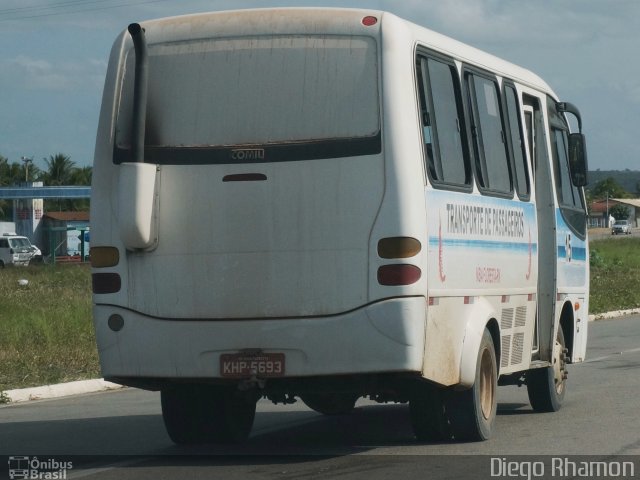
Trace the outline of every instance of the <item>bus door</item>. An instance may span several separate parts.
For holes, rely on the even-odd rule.
[[[524,111],[528,145],[531,158],[535,189],[538,229],[537,249],[538,267],[536,327],[534,333],[533,353],[538,352],[537,359],[550,362],[552,353],[551,347],[554,330],[555,306],[557,283],[555,199],[553,193],[553,176],[546,144],[545,124],[541,104],[541,100],[536,97],[524,95]]]

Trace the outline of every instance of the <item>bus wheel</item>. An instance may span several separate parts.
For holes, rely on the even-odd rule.
[[[200,384],[188,384],[161,390],[161,401],[163,418],[167,432],[174,443],[181,444],[208,443],[238,443],[247,440],[253,424],[256,407],[256,399],[243,395],[231,388]]]
[[[450,438],[446,433],[444,410],[442,398],[442,390],[435,386],[427,383],[421,383],[413,387],[409,401],[411,424],[416,438],[420,441],[436,441]]]
[[[554,412],[560,409],[565,396],[567,372],[566,367],[566,357],[567,353],[563,331],[560,325],[553,351],[552,365],[548,367],[529,370],[526,374],[526,380],[528,396],[534,411],[541,412]]]
[[[453,438],[458,441],[476,441],[489,439],[492,435],[494,427],[497,409],[497,365],[495,349],[492,337],[489,331],[485,329],[477,356],[475,379],[473,386],[469,389],[462,391],[449,390],[445,392],[445,411]]]
[[[343,393],[332,394],[322,393],[308,393],[300,396],[303,401],[308,407],[317,412],[326,415],[340,415],[350,413],[354,408],[358,397],[353,394]]]

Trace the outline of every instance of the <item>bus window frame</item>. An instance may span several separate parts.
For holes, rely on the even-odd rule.
[[[511,79],[503,78],[502,83],[502,91],[505,119],[508,129],[506,133],[507,145],[513,175],[512,180],[512,188],[517,196],[521,201],[528,202],[531,200],[531,192],[533,187],[532,180],[533,166],[528,158],[525,145],[528,141],[528,136],[523,127],[523,111],[521,101],[515,83]],[[520,194],[519,188],[519,180],[517,171],[515,151],[516,147],[513,143],[513,133],[511,129],[511,117],[509,112],[507,94],[507,89],[512,89],[515,98],[516,108],[516,119],[522,144],[521,149],[522,158],[524,163],[524,179],[526,183],[526,194]]]
[[[582,240],[586,240],[588,225],[587,210],[583,187],[575,187],[572,181],[569,162],[568,139],[570,132],[569,124],[564,115],[557,111],[556,107],[556,103],[551,97],[547,96],[547,113],[549,125],[549,140],[551,151],[551,158],[554,178],[555,198],[559,210],[566,224],[575,235]],[[569,185],[572,191],[572,196],[577,195],[582,208],[565,203],[563,200],[561,173],[558,169],[562,168],[566,168],[566,177],[569,181]],[[560,159],[558,155],[556,136],[557,131],[563,132],[564,154],[566,165],[560,165]],[[572,220],[579,216],[584,217],[579,226]]]
[[[423,165],[429,182],[433,188],[437,189],[468,193],[473,192],[474,178],[474,172],[471,162],[471,156],[469,146],[469,136],[468,123],[460,72],[453,58],[434,51],[418,44],[414,53],[414,82],[416,90],[416,103],[418,114],[421,148],[423,159]],[[438,140],[437,117],[432,113],[434,109],[430,80],[423,77],[422,68],[422,61],[426,59],[427,63],[430,59],[448,66],[451,72],[455,72],[455,78],[452,77],[452,84],[458,105],[457,104],[459,126],[460,144],[462,151],[462,161],[464,165],[466,179],[464,184],[448,182],[435,178],[431,171],[425,149],[422,101],[426,101],[431,117],[432,155],[440,155],[440,148]],[[426,70],[428,75],[428,66]]]
[[[382,46],[375,36],[367,35],[343,35],[344,37],[355,36],[372,40],[375,51],[375,62],[377,114],[377,130],[367,135],[318,138],[242,143],[224,143],[212,145],[156,145],[147,143],[145,138],[144,153],[144,162],[159,165],[240,165],[302,161],[381,155],[384,151],[383,138],[382,71]],[[129,142],[119,143],[120,116],[131,115],[130,111],[133,100],[132,92],[126,92],[133,89],[133,76],[130,84],[127,88],[127,63],[129,55],[135,55],[133,45],[123,50],[118,63],[118,74],[115,81],[111,133],[111,160],[114,165],[133,162],[131,139],[124,133],[123,138]],[[239,161],[233,154],[238,151],[261,151],[259,155]],[[154,46],[175,42],[149,43],[150,48]],[[274,34],[258,34],[254,37],[268,37]],[[125,102],[125,95],[131,94],[130,103]],[[208,40],[222,40],[222,38],[212,37]],[[194,42],[207,40],[205,39],[190,39]],[[293,38],[298,35],[289,33],[285,34]],[[308,37],[322,36],[309,33]],[[147,119],[151,115],[147,106]],[[152,130],[151,126],[147,125],[147,130]]]
[[[465,63],[462,70],[463,88],[466,99],[468,126],[470,132],[469,140],[473,154],[472,162],[477,187],[481,194],[488,196],[509,199],[513,199],[515,191],[511,157],[506,136],[506,129],[505,125],[506,117],[505,109],[500,82],[498,75],[489,71]],[[479,77],[494,83],[500,118],[505,154],[510,186],[509,191],[498,190],[484,186],[484,179],[488,178],[484,148],[481,143],[482,127],[476,111],[477,100],[472,77]]]

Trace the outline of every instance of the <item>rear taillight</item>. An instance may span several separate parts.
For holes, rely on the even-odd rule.
[[[417,266],[408,264],[393,264],[391,265],[384,265],[378,268],[377,275],[378,284],[386,286],[400,286],[413,284],[420,280],[421,276],[421,270]]]
[[[421,245],[420,241],[412,237],[397,236],[384,238],[378,241],[377,249],[378,257],[386,259],[404,259],[416,256],[421,250]],[[421,277],[421,271],[419,267],[409,264],[391,264],[378,267],[377,278],[379,284],[387,286],[395,286],[410,285],[417,282]]]
[[[93,293],[98,294],[105,294],[116,293],[120,291],[121,287],[121,278],[119,274],[115,273],[93,273],[92,276],[92,283]]]

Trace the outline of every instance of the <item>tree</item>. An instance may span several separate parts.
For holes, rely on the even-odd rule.
[[[40,174],[40,179],[44,182],[45,186],[77,185],[76,181],[83,180],[78,184],[85,185],[86,174],[79,174],[77,170],[85,170],[76,168],[76,163],[68,156],[62,153],[54,155],[49,155],[49,158],[43,159],[48,168]],[[45,200],[44,205],[45,211],[57,210],[60,211],[64,210],[71,211],[87,210],[89,203],[87,200]],[[91,176],[89,172],[89,180]]]
[[[87,186],[91,185],[92,175],[92,168],[93,167],[89,166],[74,168],[71,177],[71,185],[83,185]]]
[[[0,155],[0,186],[5,186],[7,181],[6,174],[9,170],[8,161],[4,156]],[[0,219],[6,220],[10,205],[8,201],[4,200],[0,200]]]
[[[91,185],[92,175],[92,166],[86,166],[84,167],[74,168],[72,173],[71,184],[74,185],[78,185],[87,186]],[[89,199],[80,199],[72,201],[72,210],[77,211],[84,211],[89,210],[90,204]]]
[[[609,213],[617,220],[625,220],[629,218],[630,212],[629,208],[622,204],[616,204],[609,208]]]
[[[602,199],[607,198],[629,198],[631,195],[612,178],[608,176],[608,178],[599,182],[594,186],[592,190],[592,194],[594,198]]]
[[[0,186],[7,186],[16,185],[25,181],[25,168],[24,164],[15,162],[9,163],[6,157],[0,156]]]
[[[0,186],[9,186],[18,185],[26,181],[27,174],[26,165],[22,162],[14,162],[10,163],[6,157],[0,155]],[[0,200],[0,220],[9,220],[11,216],[12,206],[12,201]],[[40,175],[40,171],[36,165],[30,165],[28,172],[29,179],[32,180]]]
[[[42,175],[42,179],[45,183],[48,186],[71,185],[75,164],[69,157],[59,152],[58,154],[49,156],[49,159],[44,159],[47,169]]]
[[[87,186],[91,184],[92,172],[92,166],[77,167],[70,157],[62,153],[43,158],[47,168],[42,170],[32,163],[28,168],[28,181],[43,181],[45,186],[78,185]],[[8,159],[0,154],[0,186],[18,185],[24,182],[27,176],[26,166],[24,162],[15,162],[9,163]],[[45,200],[45,211],[57,210],[82,211],[89,210],[89,199],[83,199],[73,200],[69,199]],[[0,200],[0,220],[10,219],[11,213],[11,201]]]

